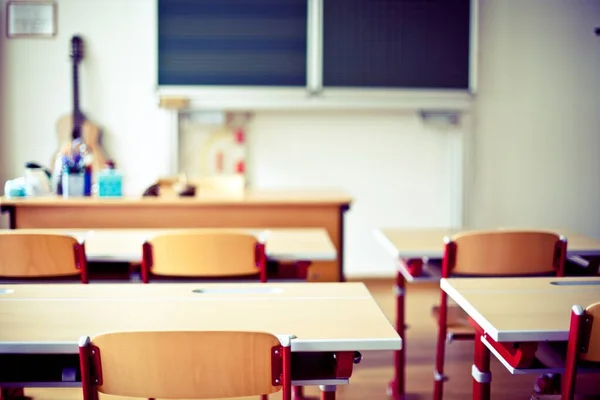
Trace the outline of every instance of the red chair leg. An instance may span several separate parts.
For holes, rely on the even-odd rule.
[[[29,398],[25,396],[23,388],[0,388],[0,400],[11,400],[16,399],[20,400]]]
[[[268,400],[268,397],[270,396],[266,395],[261,395],[261,400]]]
[[[473,400],[490,400],[491,392],[490,352],[481,339],[482,333],[479,327],[476,330],[474,350],[474,363],[472,368],[473,396]]]
[[[572,309],[570,323],[570,327],[565,364],[565,370],[562,385],[562,395],[561,400],[573,400],[575,393],[575,388],[577,372],[577,361],[581,346],[583,326],[585,322],[585,312],[581,306],[575,305]]]
[[[405,391],[405,372],[406,346],[405,323],[405,289],[406,283],[403,275],[398,270],[396,280],[396,284],[394,288],[396,299],[396,331],[402,339],[402,349],[394,352],[394,375],[393,380],[388,384],[387,394],[394,400],[400,400],[404,399]]]
[[[294,386],[293,389],[293,399],[296,400],[303,400],[304,398],[304,391],[302,386]]]
[[[445,349],[447,333],[447,302],[448,300],[447,295],[444,291],[440,290],[440,301],[438,321],[438,333],[436,350],[436,354],[434,376],[434,393],[433,400],[442,400],[443,396],[443,386],[446,379],[444,373],[445,353]]]
[[[335,400],[336,396],[336,386],[334,385],[322,385],[320,386],[321,394],[321,400]]]

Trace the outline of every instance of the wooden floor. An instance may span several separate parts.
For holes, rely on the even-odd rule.
[[[439,286],[428,285],[409,285],[408,289],[407,322],[409,326],[405,340],[407,345],[407,383],[408,395],[406,400],[432,399],[433,359],[434,361],[436,328],[431,313],[431,307],[438,302]],[[371,352],[363,354],[363,361],[356,366],[350,385],[338,388],[338,399],[347,400],[381,400],[388,399],[385,388],[392,375],[393,352]],[[470,373],[473,356],[473,342],[454,342],[448,346],[446,361],[446,372],[450,379],[445,386],[444,400],[466,400],[471,398],[471,382]],[[492,397],[496,400],[529,399],[535,376],[511,376],[492,356]],[[394,300],[391,281],[368,281],[369,288],[390,321],[394,322]],[[81,399],[80,389],[27,389],[26,394],[38,400],[62,400]],[[313,396],[318,396],[318,388],[306,388],[306,393]],[[110,396],[101,396],[105,400],[119,400],[124,399]],[[600,381],[596,380],[591,383],[600,389]],[[269,399],[276,400],[281,396],[273,395]],[[356,321],[358,329],[362,321]]]

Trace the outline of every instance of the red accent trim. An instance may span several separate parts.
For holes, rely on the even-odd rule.
[[[243,161],[238,161],[236,164],[236,172],[240,174],[243,174],[245,171],[245,162]]]
[[[586,319],[586,314],[578,315],[572,310],[570,322],[570,327],[565,364],[565,371],[562,384],[562,399],[573,399],[575,392],[575,388],[577,372],[577,363],[579,354],[583,340],[584,327]]]
[[[89,345],[81,346],[79,348],[80,372],[81,376],[83,397],[84,400],[98,400],[98,394],[92,374],[92,368],[90,363],[92,355],[91,352],[93,346]]]
[[[282,386],[283,362],[283,350],[282,346],[274,346],[271,350],[271,384],[274,386]]]
[[[336,352],[335,355],[336,362],[335,373],[335,377],[338,379],[346,379],[351,377],[353,371],[354,359],[355,356],[354,351],[346,351],[344,352]]]
[[[255,248],[255,266],[259,269],[260,275],[260,282],[267,282],[267,266],[265,248],[265,244],[257,242]]]
[[[27,398],[24,393],[24,388],[0,388],[0,400],[27,399]]]
[[[563,277],[565,274],[566,255],[567,251],[567,241],[561,239],[556,243],[555,250],[556,255],[555,256],[555,263],[556,275],[559,277]]]
[[[296,400],[303,400],[305,399],[304,395],[304,391],[302,386],[294,386],[293,389],[293,399]]]
[[[320,399],[323,400],[335,400],[336,396],[336,391],[321,391],[321,394]]]
[[[76,243],[74,246],[74,254],[76,262],[76,268],[80,270],[80,278],[82,283],[85,284],[89,283],[88,269],[87,264],[87,260],[85,250],[85,243]]]
[[[140,271],[141,277],[143,283],[149,283],[150,270],[152,265],[152,245],[148,242],[144,242],[142,249],[142,259]]]
[[[442,264],[442,275],[441,273],[442,278],[448,278],[454,268],[456,260],[457,247],[455,242],[451,241],[445,244],[444,253]]]
[[[296,277],[298,279],[306,280],[308,276],[308,270],[309,266],[313,263],[310,261],[298,261],[295,263]]]
[[[514,342],[497,342],[483,332],[481,336],[485,337],[490,344],[500,355],[504,359],[514,368],[526,368],[532,365],[535,360],[535,356],[538,346],[538,342],[524,342],[520,343]],[[471,324],[475,326],[477,325],[470,317],[469,319]]]
[[[236,143],[240,144],[244,143],[245,138],[245,134],[244,130],[240,128],[241,129],[236,130],[235,135],[235,139]]]
[[[282,400],[292,400],[292,387],[291,356],[291,346],[282,346],[282,364],[283,368],[282,377]]]
[[[411,276],[416,277],[421,276],[422,272],[423,263],[423,259],[409,259],[407,260],[406,261],[406,267],[409,272],[410,272]]]

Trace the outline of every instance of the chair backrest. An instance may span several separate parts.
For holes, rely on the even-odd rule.
[[[446,251],[444,257],[443,275],[447,277],[451,274],[464,275],[525,276],[552,273],[563,276],[566,251],[566,240],[554,232],[518,230],[491,230],[489,231],[481,231],[461,232],[446,240]]]
[[[574,305],[571,312],[569,336],[567,346],[565,365],[565,369],[562,381],[562,392],[561,399],[574,399],[578,365],[578,361],[600,362],[600,301],[589,306],[585,310],[579,305]]]
[[[148,332],[121,332],[101,334],[92,339],[85,337],[79,339],[82,383],[85,399],[94,398],[89,392],[123,396],[169,399],[200,399],[263,395],[273,393],[283,389],[285,393],[291,393],[290,356],[290,342],[282,344],[276,336],[260,332],[203,331],[152,331]]]
[[[594,362],[600,362],[600,301],[587,307],[585,311],[585,320],[583,330],[583,336],[587,342],[583,344],[586,351],[580,352],[579,357],[582,360]]]
[[[153,237],[144,244],[142,268],[142,280],[147,283],[150,274],[177,277],[224,277],[260,275],[261,281],[266,281],[266,258],[264,254],[264,245],[252,234],[236,232],[203,232],[184,231],[166,233]]]
[[[84,245],[71,236],[58,234],[38,233],[17,230],[15,231],[0,232],[0,277],[9,278],[46,278],[75,276],[80,275],[82,282],[87,283],[87,266]]]

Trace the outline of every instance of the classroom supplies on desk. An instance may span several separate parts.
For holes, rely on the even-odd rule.
[[[67,153],[62,155],[61,162],[60,193],[63,197],[76,196],[91,196],[92,177],[91,157],[87,147],[79,137],[72,141],[71,146]]]
[[[175,196],[184,197],[194,197],[196,194],[196,184],[188,181],[187,176],[184,172],[177,179],[169,178],[162,178],[158,180],[158,182],[148,187],[144,192],[143,197],[156,197],[160,196],[169,197]]]
[[[80,109],[79,102],[79,80],[78,67],[84,56],[84,48],[83,39],[77,35],[72,37],[70,44],[70,56],[72,60],[73,104],[73,111],[70,113],[61,117],[57,123],[57,134],[59,142],[59,150],[54,154],[51,164],[55,170],[63,168],[59,165],[61,155],[65,153],[65,149],[69,149],[71,140],[80,138],[81,137],[89,152],[93,157],[90,164],[93,173],[92,177],[104,167],[106,157],[100,143],[100,129],[86,117]],[[60,184],[55,179],[55,185],[60,189]]]
[[[4,190],[5,196],[9,198],[18,197],[26,197],[25,184],[25,179],[22,177],[20,177],[12,180],[7,180],[5,183]]]
[[[27,162],[25,166],[24,183],[25,195],[29,197],[47,195],[52,193],[50,178],[51,174],[49,170],[34,162]]]
[[[115,165],[113,161],[109,160],[106,164],[105,168],[99,172],[97,177],[98,187],[98,197],[121,197],[122,195],[123,177],[121,172],[115,169]]]

